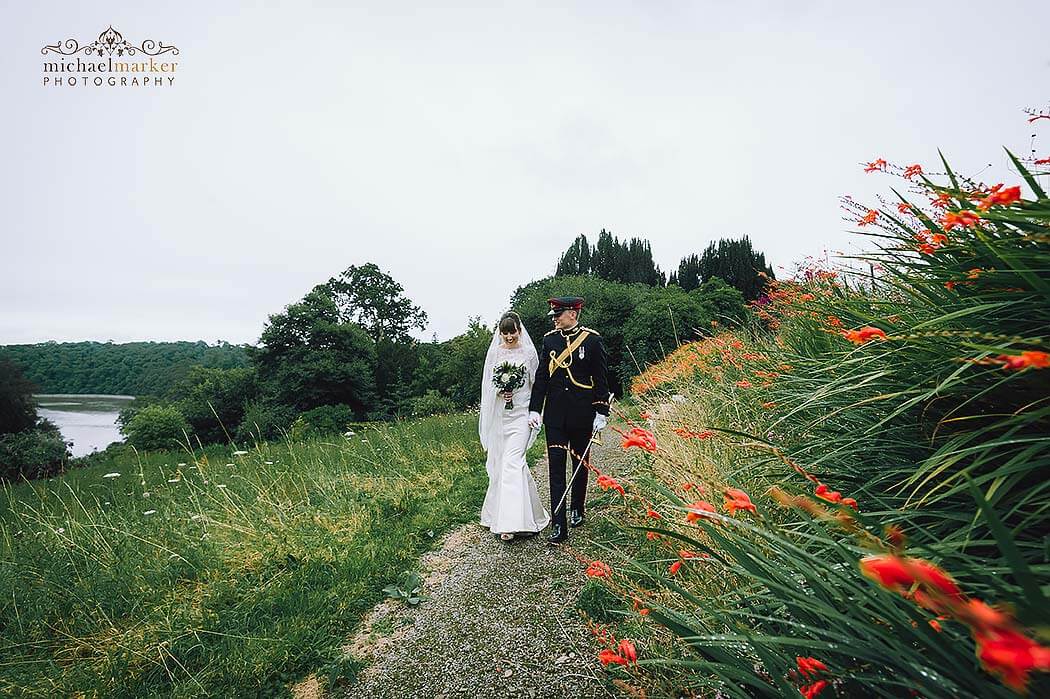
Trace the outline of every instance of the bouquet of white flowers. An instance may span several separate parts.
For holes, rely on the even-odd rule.
[[[525,366],[520,364],[508,362],[504,362],[494,368],[493,379],[494,384],[498,393],[511,392],[525,385],[526,379]],[[505,406],[505,410],[511,410],[513,407],[513,400],[508,400]]]

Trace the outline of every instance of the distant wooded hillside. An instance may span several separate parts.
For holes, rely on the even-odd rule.
[[[56,342],[0,346],[0,357],[6,357],[20,366],[28,379],[38,386],[42,393],[90,393],[136,395],[163,395],[186,376],[193,365],[220,368],[243,367],[249,365],[245,347],[221,342],[214,346],[202,341],[183,342],[139,342],[118,344],[95,342],[60,343]]]

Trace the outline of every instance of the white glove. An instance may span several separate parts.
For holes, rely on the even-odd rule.
[[[533,411],[529,413],[529,419],[528,423],[531,429],[535,429],[539,428],[541,424],[542,420],[541,414]]]
[[[608,422],[608,417],[604,415],[600,414],[596,414],[594,419],[593,426],[593,432],[600,432],[603,428],[607,426]]]

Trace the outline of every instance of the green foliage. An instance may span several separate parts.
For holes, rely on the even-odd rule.
[[[246,404],[255,399],[257,394],[255,370],[249,367],[229,369],[210,368],[197,366],[191,368],[186,377],[173,388],[170,397],[188,422],[197,438],[204,443],[219,443],[227,441],[244,418]]]
[[[690,291],[690,295],[696,298],[718,324],[727,327],[737,327],[747,319],[747,311],[742,293],[737,289],[716,276],[705,281],[701,286]]]
[[[37,413],[33,398],[36,388],[32,382],[26,379],[19,365],[5,358],[0,355],[0,435],[20,432],[34,426],[37,421]]]
[[[457,407],[453,400],[442,395],[437,391],[433,389],[429,389],[424,395],[413,399],[411,406],[411,413],[413,417],[424,417],[454,412]]]
[[[428,599],[422,592],[423,586],[423,579],[417,572],[406,570],[401,575],[397,582],[384,588],[383,591],[389,599],[402,600],[411,606],[415,606]]]
[[[595,580],[588,580],[581,589],[576,607],[583,612],[591,619],[599,623],[605,623],[622,620],[627,610],[622,599],[615,594],[606,586]]]
[[[347,635],[399,577],[448,528],[474,519],[487,482],[475,417],[462,415],[369,427],[352,440],[322,438],[294,444],[260,444],[243,455],[223,446],[194,451],[154,452],[74,470],[51,482],[43,480],[0,489],[0,645],[0,696],[286,696],[290,684],[315,671],[332,675],[330,687],[351,677],[359,665],[340,651]]]
[[[50,422],[42,420],[38,428],[0,435],[0,479],[17,480],[22,478],[31,479],[47,477],[59,473],[67,463],[69,456],[67,446],[57,428]]]
[[[246,405],[244,416],[236,431],[235,438],[238,443],[245,444],[278,439],[282,436],[282,432],[290,427],[297,416],[296,411],[293,407],[272,402],[256,401]]]
[[[200,342],[140,342],[119,344],[94,342],[61,343],[51,342],[26,345],[9,345],[0,347],[0,357],[5,357],[22,365],[28,379],[39,386],[39,393],[146,395],[162,396],[186,376],[194,365],[223,369],[248,366],[246,347],[220,342],[216,345]]]
[[[754,251],[750,239],[746,236],[739,240],[722,239],[715,243],[711,242],[701,255],[691,255],[682,259],[674,281],[686,291],[697,288],[702,284],[716,277],[721,279],[741,292],[746,300],[753,300],[762,295],[766,284],[766,280],[775,278],[772,270],[765,260],[764,253]]]
[[[596,245],[591,248],[585,235],[579,235],[558,261],[555,276],[591,276],[624,283],[640,283],[652,286],[665,286],[665,276],[654,263],[649,241],[637,238],[622,242],[608,231],[601,229]]]
[[[337,305],[324,287],[316,287],[299,302],[289,305],[283,313],[272,315],[260,337],[260,347],[252,353],[252,360],[257,370],[262,394],[271,402],[302,412],[322,405],[347,404],[362,418],[375,397],[375,376],[376,356],[375,343],[363,328],[355,324],[343,322]]]
[[[337,277],[330,279],[327,286],[331,296],[339,309],[340,317],[344,323],[354,323],[363,327],[376,344],[386,339],[397,344],[410,341],[409,330],[414,328],[425,329],[427,322],[427,314],[403,295],[403,286],[372,262],[361,266],[350,266]]]
[[[165,450],[176,449],[178,444],[187,442],[190,425],[176,406],[162,404],[154,404],[139,410],[128,423],[124,432],[129,444],[142,451]]]
[[[444,355],[438,368],[437,374],[440,379],[440,384],[445,387],[446,394],[456,406],[463,408],[480,403],[481,381],[486,353],[491,342],[493,330],[482,325],[479,317],[470,317],[467,331],[443,344]]]
[[[636,360],[643,367],[660,360],[680,344],[700,337],[713,319],[711,311],[704,305],[699,296],[688,293],[675,286],[647,290],[623,327],[623,341],[632,354],[620,367],[621,375],[631,375]]]
[[[355,415],[352,409],[346,405],[328,405],[312,409],[303,413],[299,417],[308,428],[308,434],[315,435],[327,435],[345,432],[355,420]]]

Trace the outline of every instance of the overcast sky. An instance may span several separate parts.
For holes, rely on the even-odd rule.
[[[348,266],[373,261],[399,281],[431,318],[424,338],[462,333],[470,314],[494,321],[517,286],[553,273],[556,258],[580,233],[646,237],[665,272],[718,237],[747,234],[776,267],[855,244],[837,201],[845,193],[862,199],[886,190],[892,180],[862,173],[861,163],[876,158],[932,166],[939,146],[962,172],[1013,182],[1001,146],[1026,151],[1041,127],[1040,157],[1050,156],[1050,121],[1027,125],[1022,107],[1046,108],[1050,99],[1050,3],[727,2],[487,2],[438,8],[429,2],[2,2],[0,209],[0,344],[60,340],[256,340],[268,316]],[[149,38],[179,47],[177,78],[169,88],[43,87],[42,47],[71,37],[87,44],[110,24],[135,44]]]

